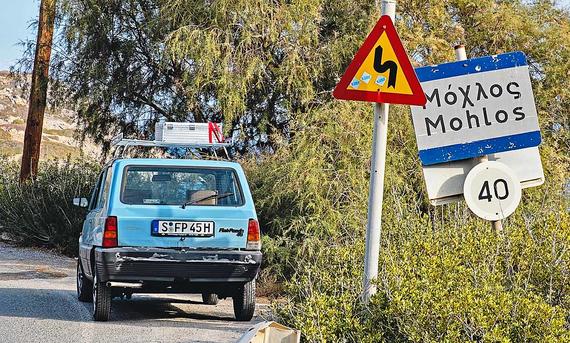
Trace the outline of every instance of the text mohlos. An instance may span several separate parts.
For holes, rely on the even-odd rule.
[[[526,58],[522,51],[419,68],[416,72],[428,101],[424,107],[412,106],[412,115],[418,146],[420,159],[424,165],[429,165],[470,158],[500,152],[538,146],[541,140],[537,115]]]

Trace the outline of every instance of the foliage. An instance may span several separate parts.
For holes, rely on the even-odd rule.
[[[36,180],[22,185],[18,184],[18,169],[16,165],[6,160],[2,160],[2,167],[0,189],[0,233],[7,237],[10,241],[23,245],[53,248],[72,257],[77,253],[78,238],[81,232],[82,224],[86,213],[85,209],[73,206],[71,200],[76,196],[89,194],[96,180],[98,167],[96,163],[89,161],[51,161],[42,163]]]
[[[523,203],[505,225],[503,233],[492,232],[486,223],[473,217],[462,203],[434,208],[427,203],[408,110],[398,106],[391,108],[381,254],[378,293],[369,308],[363,308],[359,303],[368,185],[371,121],[370,106],[332,103],[315,109],[298,118],[293,142],[275,154],[247,164],[266,236],[265,242],[266,272],[280,275],[285,281],[285,302],[274,304],[278,319],[303,330],[306,341],[415,341],[512,341],[555,342],[570,341],[567,313],[570,309],[568,283],[570,263],[567,253],[570,243],[568,199],[563,193],[569,179],[568,132],[567,60],[558,59],[567,54],[568,16],[543,2],[528,7],[516,1],[496,3],[492,2],[450,1],[445,3],[400,1],[399,31],[415,58],[426,63],[436,63],[452,59],[450,47],[455,40],[464,40],[472,56],[523,49],[529,56],[544,140],[541,150],[547,183],[539,188],[525,191]],[[450,33],[448,37],[438,36],[438,26]]]
[[[144,128],[152,128],[151,122],[158,116],[165,116],[172,120],[186,120],[187,97],[180,85],[181,72],[184,61],[163,58],[165,36],[173,29],[160,20],[159,1],[149,0],[78,1],[74,0],[63,0],[58,2],[58,15],[57,24],[60,34],[56,37],[51,69],[52,80],[51,99],[56,105],[63,103],[78,111],[78,120],[86,134],[94,138],[96,143],[104,143],[104,151],[109,148],[109,139],[119,128],[126,134],[137,134]],[[29,53],[21,63],[24,71],[28,65]]]
[[[358,6],[348,6],[348,1],[325,2],[312,0],[295,2],[237,1],[152,0],[96,1],[63,0],[59,2],[57,26],[61,34],[56,41],[52,61],[52,100],[56,103],[65,102],[75,108],[85,133],[108,148],[108,138],[120,128],[125,134],[149,136],[158,117],[163,115],[170,120],[223,121],[234,130],[232,135],[237,143],[235,148],[242,152],[252,148],[267,148],[275,132],[289,136],[288,122],[294,113],[330,98],[329,94],[341,70],[358,44],[356,39],[368,29],[366,20],[344,21],[343,15],[364,18],[378,10],[369,1],[359,1]],[[26,71],[30,66],[33,42],[27,42],[27,53],[20,62],[19,71]]]
[[[235,147],[239,152],[271,150],[281,138],[291,139],[290,121],[331,100],[330,92],[364,37],[380,13],[379,1],[339,1],[305,0],[292,2],[251,0],[230,1],[162,0],[94,1],[64,0],[59,3],[58,27],[60,32],[52,61],[52,99],[74,105],[85,132],[107,148],[109,138],[120,129],[128,135],[149,136],[158,117],[165,116],[170,120],[223,121],[236,142]],[[429,64],[453,59],[450,45],[465,41],[470,56],[478,56],[522,49],[529,55],[534,77],[539,83],[536,88],[544,113],[544,128],[568,127],[568,117],[564,113],[570,102],[566,73],[570,66],[570,49],[565,38],[570,32],[567,13],[557,9],[548,1],[538,1],[530,5],[522,1],[467,0],[398,1],[398,30],[416,64]],[[33,42],[22,60],[21,70],[26,70],[33,50]],[[556,130],[561,139],[557,141],[568,149],[568,133]]]
[[[191,98],[213,99],[207,104],[206,111],[223,112],[225,122],[235,127],[247,127],[241,132],[260,145],[273,138],[272,133],[289,134],[289,120],[297,113],[301,112],[330,98],[329,94],[345,62],[356,46],[354,32],[364,32],[367,28],[366,21],[341,21],[337,14],[345,11],[347,1],[262,1],[258,0],[240,1],[220,0],[212,3],[192,0],[171,0],[165,2],[164,14],[176,29],[168,37],[168,52],[173,58],[191,61],[191,68],[185,69],[184,82],[185,88]],[[350,17],[363,17],[376,10],[370,1],[358,1],[356,5],[350,7]]]
[[[545,170],[549,171],[546,185],[524,192],[523,204],[512,217],[505,221],[503,232],[494,232],[488,223],[474,217],[462,203],[435,208],[427,204],[419,162],[415,156],[411,124],[404,107],[391,107],[389,142],[378,293],[370,307],[364,308],[359,302],[368,187],[367,174],[370,155],[371,106],[335,103],[309,114],[306,120],[299,122],[295,140],[274,155],[245,162],[265,233],[264,244],[265,272],[280,275],[285,282],[285,302],[275,302],[275,312],[279,320],[301,329],[307,341],[407,342],[508,341],[558,342],[570,340],[566,315],[570,308],[570,259],[567,254],[570,244],[570,216],[567,211],[570,202],[563,194],[570,158],[566,153],[545,146],[542,150]]]

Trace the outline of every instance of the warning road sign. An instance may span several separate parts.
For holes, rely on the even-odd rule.
[[[382,16],[357,53],[333,92],[334,97],[339,99],[365,101],[381,103],[389,103],[419,105],[423,106],[426,102],[426,98],[402,44],[393,25],[391,18],[386,16]]]

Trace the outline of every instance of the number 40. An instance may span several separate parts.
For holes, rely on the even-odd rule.
[[[508,186],[506,180],[502,179],[497,179],[493,184],[494,194],[497,199],[502,200],[508,198],[509,194]],[[491,196],[489,181],[485,181],[479,193],[478,200],[486,200],[490,203],[492,200],[492,194]],[[499,188],[502,188],[502,192],[499,192]],[[503,187],[499,187],[500,184]]]

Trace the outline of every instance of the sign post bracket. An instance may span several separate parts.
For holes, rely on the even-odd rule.
[[[459,44],[454,47],[457,62],[458,61],[468,60],[467,59],[465,47],[463,44]],[[497,233],[501,234],[503,230],[502,223],[501,219],[496,221],[491,221],[491,226]],[[487,162],[489,160],[487,155],[486,155],[479,157],[475,158],[476,162],[479,163]]]

